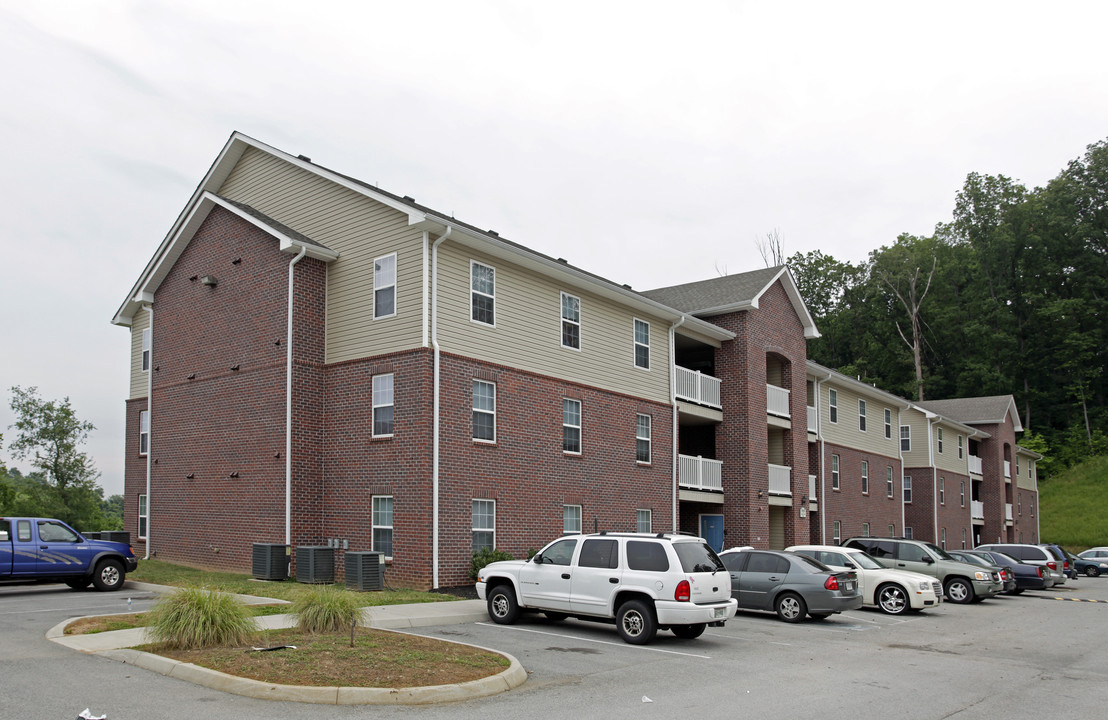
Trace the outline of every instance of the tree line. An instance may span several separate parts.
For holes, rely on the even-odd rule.
[[[1029,189],[1008,177],[970,173],[955,200],[952,221],[938,224],[931,236],[900,235],[894,244],[871,251],[867,260],[853,265],[818,251],[795,254],[786,260],[822,336],[808,342],[809,358],[912,400],[1013,394],[1026,432],[1020,444],[1047,456],[1039,469],[1044,475],[1094,454],[1108,453],[1108,412],[1105,405],[1105,350],[1108,331],[1108,142],[1093,143],[1044,187]]]

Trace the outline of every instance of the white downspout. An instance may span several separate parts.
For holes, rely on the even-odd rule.
[[[421,281],[422,289],[422,304],[423,308],[422,327],[422,340],[421,347],[429,347],[429,316],[430,312],[429,303],[429,275],[428,252],[429,232],[423,230],[422,237],[422,277]]]
[[[933,480],[932,498],[933,502],[932,514],[933,518],[933,537],[936,544],[940,542],[939,531],[938,533],[939,525],[937,516],[939,508],[938,497],[938,483],[937,468],[935,467],[934,436],[932,420],[928,417],[928,442],[929,464],[932,470]]]
[[[301,246],[300,251],[289,264],[288,293],[288,320],[286,344],[287,361],[286,366],[286,419],[285,466],[285,545],[291,545],[291,485],[292,463],[291,457],[292,441],[292,409],[293,331],[294,267],[306,254],[307,246]]]
[[[432,550],[433,588],[439,587],[439,490],[440,382],[440,348],[437,337],[438,299],[437,270],[438,246],[451,235],[452,227],[447,225],[445,232],[432,244],[431,257],[431,342],[433,349],[433,435],[432,448],[433,452],[432,473]]]
[[[146,514],[147,522],[145,543],[146,547],[146,553],[143,559],[149,559],[151,550],[151,506],[151,465],[153,437],[152,388],[152,377],[154,372],[153,351],[153,321],[154,313],[152,305],[148,303],[143,306],[148,314],[148,326],[150,330],[151,341],[147,372],[147,409],[148,427],[146,465]]]
[[[819,482],[820,543],[827,544],[826,530],[828,505],[826,501],[825,480],[825,464],[826,441],[822,432],[822,397],[821,390],[823,382],[832,378],[830,372],[825,379],[816,378],[814,391],[816,399],[817,417],[817,436],[819,440],[819,459],[817,467]]]
[[[679,418],[676,391],[675,330],[686,322],[686,316],[682,315],[678,321],[669,327],[670,396],[672,411],[672,476],[673,484],[672,509],[672,528],[675,533],[679,531],[678,516],[678,503],[679,489],[678,442]],[[699,527],[696,532],[699,534]]]

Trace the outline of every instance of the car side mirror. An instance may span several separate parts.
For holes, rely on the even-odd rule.
[[[541,559],[543,558],[542,553],[536,553],[532,558],[532,562],[536,563],[537,564],[541,564],[543,560]]]
[[[926,564],[934,564],[935,561],[929,556],[924,556],[923,561]]]
[[[857,567],[853,562],[849,560],[845,560],[844,562],[844,566],[851,569],[856,569]]]

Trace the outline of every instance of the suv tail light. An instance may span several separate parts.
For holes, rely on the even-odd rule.
[[[827,590],[839,590],[840,588],[838,580],[836,576],[832,575],[825,581],[824,588]]]
[[[1002,580],[1007,580],[1008,575],[1006,570],[1002,569],[1000,572],[1000,576]]]
[[[681,580],[675,588],[674,599],[678,601],[686,602],[690,601],[691,595],[691,587],[688,580]]]
[[[1035,565],[1037,572],[1039,578],[1043,577],[1042,567]]]
[[[1066,559],[1063,566],[1065,570],[1071,569],[1070,568],[1071,564],[1069,560],[1067,559]]]
[[[1049,561],[1048,560],[1047,565],[1051,570],[1057,571],[1057,563],[1054,561]]]

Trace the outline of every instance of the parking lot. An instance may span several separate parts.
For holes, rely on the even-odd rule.
[[[44,638],[45,630],[69,616],[120,611],[127,605],[125,593],[73,593],[63,586],[0,586],[0,637],[4,638],[0,664],[0,707],[4,718],[71,718],[86,707],[113,720],[128,718],[248,718],[445,717],[620,718],[692,716],[699,717],[825,717],[969,718],[1018,717],[1087,718],[1099,716],[1108,679],[1108,648],[1103,630],[1108,619],[1108,578],[1083,578],[1051,591],[997,598],[970,606],[947,604],[927,612],[896,618],[865,609],[793,626],[779,621],[774,615],[741,612],[723,628],[711,628],[698,640],[679,640],[666,631],[645,648],[622,643],[611,626],[568,620],[557,624],[535,615],[508,627],[485,622],[424,628],[421,634],[498,649],[516,656],[530,673],[522,688],[494,697],[446,706],[421,708],[341,707],[275,703],[227,695],[54,645]],[[134,610],[149,605],[153,597],[133,597]]]

